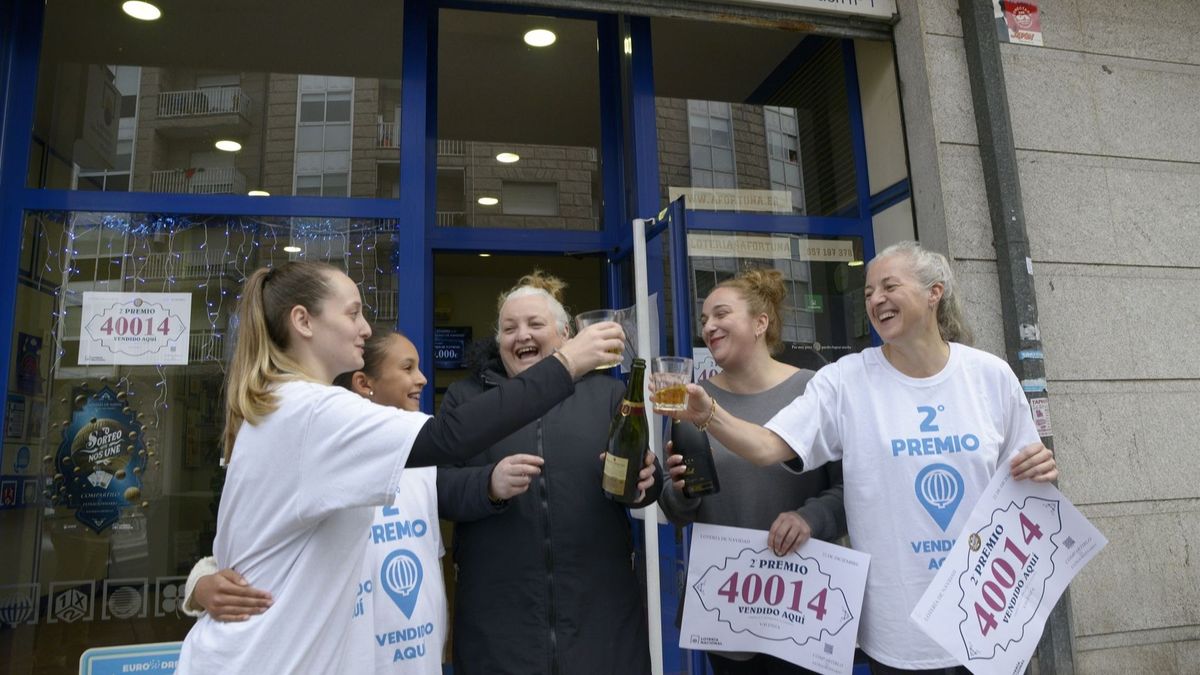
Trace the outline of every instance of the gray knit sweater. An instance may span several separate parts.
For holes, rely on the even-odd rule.
[[[721,491],[716,495],[690,499],[668,484],[663,491],[660,504],[668,518],[678,524],[696,522],[768,530],[782,511],[796,510],[812,528],[814,538],[829,541],[845,535],[846,523],[844,510],[841,462],[835,462],[799,475],[789,472],[780,464],[758,467],[732,453],[710,435]],[[801,394],[814,373],[808,370],[801,370],[777,386],[756,394],[737,394],[721,389],[707,380],[700,383],[722,408],[738,418],[761,425]]]

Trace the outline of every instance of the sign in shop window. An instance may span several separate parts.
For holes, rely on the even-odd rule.
[[[186,365],[188,361],[188,346],[190,330],[191,297],[190,293],[148,293],[84,292],[83,296],[79,354],[79,365]]]

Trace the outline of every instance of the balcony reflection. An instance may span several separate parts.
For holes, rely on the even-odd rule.
[[[151,192],[161,192],[197,194],[244,194],[246,190],[246,178],[241,172],[233,168],[217,168],[197,167],[195,168],[162,170],[152,172],[150,187]]]
[[[251,111],[252,99],[238,86],[223,86],[219,87],[206,87],[192,90],[159,92],[158,98],[157,114],[159,118],[166,118],[229,114],[239,114],[247,118]]]

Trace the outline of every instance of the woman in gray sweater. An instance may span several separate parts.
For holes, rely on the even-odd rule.
[[[675,483],[665,488],[659,502],[668,518],[677,524],[698,522],[770,531],[769,544],[778,555],[789,554],[811,537],[829,541],[846,534],[841,463],[830,463],[821,470],[798,475],[789,472],[781,465],[758,467],[730,452],[718,441],[711,442],[722,489],[718,494],[700,498],[688,498],[681,493],[683,469],[679,455],[668,455],[667,464]],[[763,423],[801,394],[814,372],[799,369],[772,358],[781,341],[780,310],[785,293],[780,271],[754,268],[722,283],[706,297],[701,318],[703,340],[722,372],[699,384],[725,409],[742,419]],[[735,674],[806,673],[810,671],[765,654],[708,652],[715,675]]]

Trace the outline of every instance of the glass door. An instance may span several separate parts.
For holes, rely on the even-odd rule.
[[[873,337],[863,307],[865,261],[875,254],[869,221],[821,222],[802,217],[730,215],[688,209],[685,196],[673,200],[647,229],[648,250],[666,249],[670,292],[659,319],[660,325],[670,326],[671,348],[663,353],[692,357],[696,382],[713,376],[720,370],[703,341],[699,318],[704,300],[718,284],[750,268],[774,268],[782,273],[786,290],[782,320],[783,347],[777,358],[796,367],[815,370],[845,355],[872,345]],[[664,658],[666,672],[708,673],[708,664],[703,652],[680,649],[678,626],[687,577],[690,528],[661,528],[659,539]],[[619,285],[624,269],[614,265],[614,286]]]
[[[847,354],[870,346],[872,339],[862,300],[865,280],[864,261],[874,254],[870,233],[847,228],[840,232],[814,232],[802,221],[790,230],[756,222],[754,218],[743,218],[737,223],[685,210],[681,204],[672,208],[682,225],[672,228],[672,281],[681,293],[673,297],[683,299],[673,307],[676,330],[675,349],[682,355],[691,350],[699,378],[719,372],[703,342],[698,319],[705,297],[720,283],[750,268],[771,268],[781,271],[786,291],[782,320],[783,347],[777,358],[797,367],[815,370]]]

